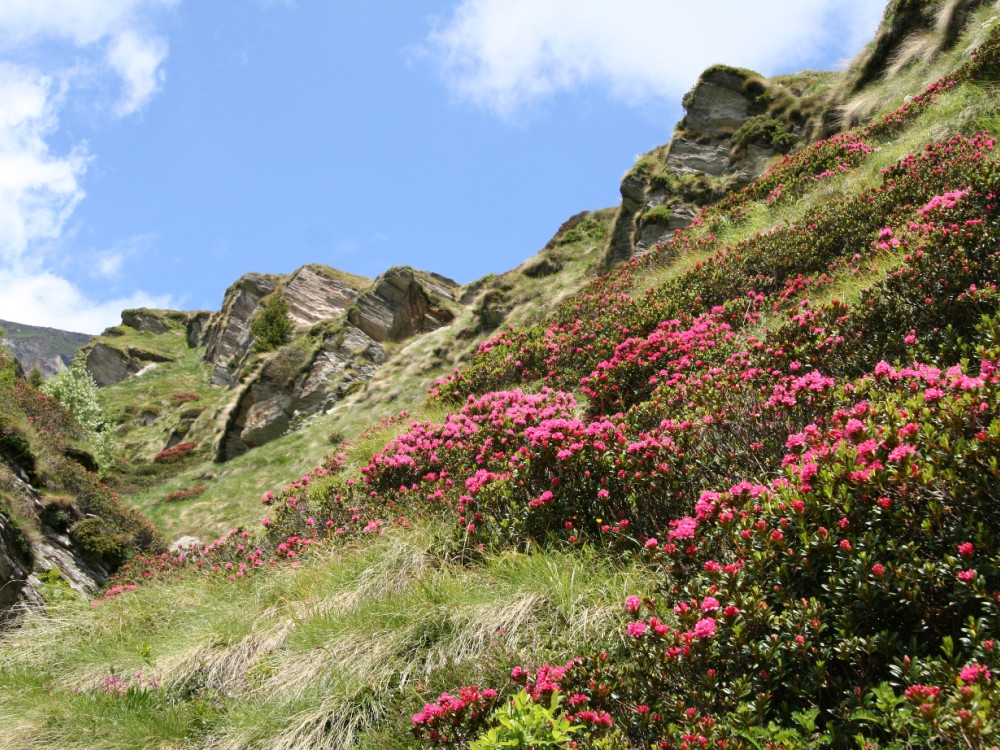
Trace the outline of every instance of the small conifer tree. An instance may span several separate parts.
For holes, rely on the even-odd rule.
[[[271,351],[280,347],[287,343],[294,330],[294,324],[289,315],[289,307],[287,301],[279,295],[275,294],[268,298],[251,323],[251,332],[253,336],[255,350],[259,352]]]

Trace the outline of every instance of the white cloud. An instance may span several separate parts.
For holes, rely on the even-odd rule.
[[[58,94],[53,94],[53,84],[50,78],[28,68],[0,61],[0,259],[9,264],[30,250],[33,243],[58,237],[67,219],[84,195],[78,180],[85,170],[88,158],[85,144],[80,144],[67,155],[57,156],[51,152],[46,139],[57,127],[55,111]]]
[[[452,16],[429,36],[424,51],[438,61],[449,85],[459,95],[503,115],[513,114],[525,105],[559,92],[594,83],[605,86],[612,96],[633,103],[652,97],[674,98],[691,87],[700,71],[717,62],[753,68],[767,74],[808,62],[817,47],[832,47],[842,55],[853,54],[874,33],[884,4],[870,0],[763,0],[717,0],[709,6],[682,0],[620,0],[613,4],[600,0],[462,0]]]
[[[33,272],[23,268],[0,270],[0,287],[4,292],[0,297],[0,319],[9,320],[92,334],[100,333],[103,329],[119,323],[121,310],[139,307],[166,308],[175,307],[170,296],[155,296],[140,292],[121,297],[97,301],[88,297],[75,285],[66,279],[47,271]]]
[[[162,84],[165,76],[161,65],[167,57],[167,45],[165,41],[156,37],[149,38],[132,31],[125,31],[115,37],[108,49],[107,59],[110,66],[121,76],[124,86],[124,95],[115,108],[116,114],[123,116],[131,114],[143,108],[157,92]]]
[[[72,282],[52,271],[55,265],[66,266],[56,254],[64,247],[68,222],[85,193],[80,184],[91,157],[86,142],[80,142],[59,154],[51,144],[59,129],[59,113],[69,94],[86,96],[94,108],[121,117],[141,111],[163,85],[167,43],[151,29],[156,12],[180,0],[0,0],[0,262],[0,314],[17,321],[95,332],[115,322],[122,307],[167,301],[140,292],[120,299],[97,302],[88,298]],[[117,273],[125,257],[139,247],[122,246],[97,256],[92,271],[109,277]],[[101,100],[111,81],[121,90],[117,101],[109,107]]]

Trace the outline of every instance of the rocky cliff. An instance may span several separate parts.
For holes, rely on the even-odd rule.
[[[750,70],[717,65],[706,70],[683,100],[685,118],[676,126],[672,141],[645,155],[623,179],[620,189],[622,202],[600,270],[605,271],[628,258],[647,252],[655,245],[666,240],[674,231],[688,226],[702,207],[717,201],[729,191],[740,188],[764,172],[774,157],[809,139],[808,120],[820,106],[820,96],[809,91],[821,73],[769,80]]]
[[[670,142],[644,155],[622,180],[620,209],[599,270],[603,273],[618,263],[645,252],[691,222],[702,207],[717,202],[730,190],[739,189],[761,174],[783,154],[862,122],[888,103],[884,84],[916,63],[925,66],[954,47],[973,13],[991,0],[951,0],[942,3],[923,0],[891,0],[874,39],[844,72],[821,73],[813,71],[768,79],[750,70],[717,64],[706,70],[683,100],[685,116],[676,127]]]
[[[257,366],[240,383],[226,363],[218,361],[220,348],[209,345],[205,355],[213,367],[213,383],[218,373],[228,373],[227,384],[239,389],[214,453],[217,461],[225,461],[276,438],[306,418],[329,409],[360,384],[370,379],[388,356],[382,344],[399,342],[435,329],[455,318],[447,303],[454,302],[455,281],[407,267],[392,268],[372,282],[359,277],[343,278],[329,269],[313,266],[299,269],[285,283],[271,290],[286,299],[290,316],[301,331],[289,344],[268,358],[253,360]],[[250,298],[238,287],[236,300],[226,302],[215,330],[248,332],[253,318],[265,295],[258,296],[252,308],[245,302]],[[241,335],[238,346],[225,350],[235,365],[246,368],[254,358],[252,336]],[[225,324],[220,320],[229,311]]]
[[[607,212],[583,212],[567,221],[546,248],[519,268],[462,286],[444,277],[406,267],[391,268],[373,281],[317,264],[308,265],[289,275],[245,274],[226,291],[220,311],[166,315],[132,311],[88,349],[88,364],[100,384],[114,383],[176,358],[176,352],[156,348],[130,333],[164,336],[183,328],[187,346],[202,349],[211,384],[232,394],[211,416],[161,419],[143,405],[136,406],[144,427],[156,423],[166,437],[157,450],[188,440],[192,424],[204,430],[212,424],[211,456],[223,462],[274,439],[335,406],[389,363],[392,371],[413,371],[396,360],[410,356],[413,341],[443,329],[453,333],[433,336],[433,360],[418,367],[424,371],[467,357],[477,338],[505,323],[529,321],[586,282],[582,268],[593,274],[648,251],[691,223],[703,208],[747,184],[788,153],[830,133],[841,122],[849,122],[858,95],[900,65],[909,46],[935,28],[935,45],[945,50],[950,28],[983,2],[968,0],[929,4],[900,0],[891,2],[877,39],[845,73],[804,73],[768,78],[746,69],[717,64],[704,71],[683,101],[685,114],[669,142],[643,156],[621,181],[621,203],[609,225]],[[253,333],[254,318],[276,297],[286,302],[293,335],[273,351],[257,351]],[[590,258],[573,257],[585,247]]]

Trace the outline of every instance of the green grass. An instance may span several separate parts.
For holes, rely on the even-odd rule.
[[[405,737],[409,714],[453,685],[488,680],[500,685],[520,654],[531,652],[540,658],[565,659],[554,633],[576,642],[602,640],[621,624],[624,597],[644,590],[642,570],[615,566],[588,552],[504,553],[468,569],[434,555],[444,528],[394,529],[369,543],[314,556],[297,569],[287,568],[237,582],[198,579],[149,585],[96,608],[73,603],[32,619],[0,643],[0,715],[6,741],[19,748],[155,748],[205,746],[235,748],[274,747],[382,747],[388,736]],[[162,686],[124,696],[104,694],[103,683],[112,672],[132,683],[136,669],[157,677]]]

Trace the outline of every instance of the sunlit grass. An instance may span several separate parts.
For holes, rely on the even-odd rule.
[[[217,748],[341,746],[390,734],[404,738],[409,715],[458,680],[506,685],[508,669],[531,653],[531,662],[569,658],[560,645],[617,638],[625,596],[646,590],[641,568],[615,564],[590,552],[510,552],[493,556],[471,568],[452,563],[435,552],[446,529],[434,525],[394,530],[370,542],[317,554],[298,567],[267,572],[245,581],[198,578],[151,584],[97,607],[73,603],[33,617],[0,643],[0,714],[6,740],[25,750],[55,747],[187,747],[211,740]],[[136,670],[157,678],[161,686],[122,696],[104,693],[104,680],[113,673],[133,683]]]

